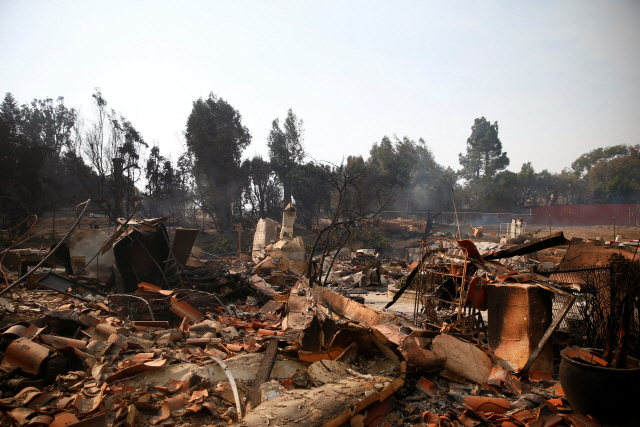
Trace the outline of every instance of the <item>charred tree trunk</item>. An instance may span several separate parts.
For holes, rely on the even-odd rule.
[[[427,223],[425,231],[421,239],[421,240],[425,241],[428,237],[431,232],[433,225],[433,221],[439,216],[441,212],[436,213],[432,218],[430,211],[429,213],[428,211],[427,219]]]
[[[283,181],[284,200],[284,204],[283,209],[287,209],[285,208],[292,202],[291,185],[290,181],[287,179]]]
[[[118,218],[122,217],[123,207],[123,171],[124,159],[119,158],[115,158],[111,161],[113,161],[114,194],[114,202],[112,214],[112,220],[116,223]]]

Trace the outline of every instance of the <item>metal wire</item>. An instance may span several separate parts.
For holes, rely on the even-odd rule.
[[[574,287],[566,290],[574,295],[576,299],[574,304],[554,335],[554,345],[558,351],[566,346],[572,344],[588,348],[603,348],[606,335],[607,324],[604,320],[608,315],[611,308],[610,293],[613,280],[612,267],[599,265],[595,266],[581,266],[583,267],[541,271],[540,274],[547,275],[561,284]],[[634,312],[634,326],[629,336],[630,354],[636,357],[640,356],[640,340],[638,310]],[[557,314],[566,298],[560,295],[555,295],[552,303],[553,317]],[[574,289],[577,284],[582,290]]]
[[[48,258],[54,253],[69,236],[70,234],[75,228],[80,221],[86,211],[89,204],[91,200],[89,198],[87,201],[78,205],[78,207],[84,204],[84,208],[80,215],[77,217],[76,221],[72,226],[64,237],[60,241],[55,247],[54,249],[49,251],[43,258],[32,270],[28,272],[20,278],[16,280],[13,284],[0,291],[0,296],[7,292],[29,276],[38,269],[41,265],[45,263]]]

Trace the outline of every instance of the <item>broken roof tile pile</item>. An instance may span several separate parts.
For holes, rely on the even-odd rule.
[[[209,311],[194,320],[185,302],[182,320],[130,321],[121,319],[109,310],[109,300],[78,304],[69,309],[66,295],[49,305],[43,316],[3,328],[2,337],[6,346],[2,363],[2,408],[5,425],[126,425],[221,425],[242,421],[246,426],[267,425],[277,419],[277,425],[340,425],[355,416],[364,425],[512,425],[523,425],[539,420],[575,425],[560,386],[549,374],[529,371],[529,381],[519,380],[488,349],[443,333],[431,338],[403,335],[399,329],[407,324],[404,319],[366,307],[324,288],[308,289],[299,281],[285,304],[272,301],[261,307],[235,304],[225,307],[212,303]],[[408,368],[414,373],[413,382],[394,395],[404,383]],[[347,310],[348,319],[339,320],[327,313]],[[14,294],[15,304],[19,308],[20,294]],[[268,371],[261,384],[254,381]],[[431,373],[421,373],[427,365]]]
[[[458,319],[458,323],[439,320],[437,306],[418,322],[388,311],[377,310],[320,285],[310,288],[304,274],[307,264],[286,258],[280,249],[265,247],[256,263],[198,259],[190,254],[194,232],[185,232],[171,243],[160,219],[122,224],[114,235],[94,246],[101,253],[113,252],[113,265],[95,264],[95,278],[79,275],[92,261],[88,255],[70,254],[71,263],[60,261],[72,278],[54,278],[46,289],[14,287],[0,297],[0,422],[2,426],[140,426],[144,425],[365,426],[598,426],[597,420],[573,412],[556,377],[550,373],[522,367],[500,357],[473,330],[463,328],[461,310],[450,309],[447,320]],[[454,284],[471,282],[471,271],[483,280],[461,297],[457,292],[446,304],[468,308],[486,306],[485,285],[496,281],[518,283],[541,282],[540,286],[555,289],[539,275],[517,274],[494,260],[531,251],[528,246],[505,249],[481,256],[470,244],[459,242],[465,254],[461,262],[455,250],[433,248],[422,254],[420,264],[394,260],[383,263],[371,252],[335,261],[327,282],[348,290],[402,279],[400,288],[407,293],[412,281],[425,275],[425,261],[442,267],[439,274],[454,278]],[[108,267],[111,277],[106,283],[95,279]],[[457,270],[468,272],[469,281],[455,279]],[[576,347],[575,357],[589,358]]]

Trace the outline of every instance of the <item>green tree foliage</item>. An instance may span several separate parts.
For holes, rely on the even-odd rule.
[[[125,197],[127,209],[126,213],[127,217],[130,216],[131,200],[135,193],[135,184],[141,179],[142,170],[140,165],[141,153],[142,147],[148,147],[142,136],[127,119],[121,116],[117,119],[112,111],[111,124],[113,142],[116,148],[116,157],[123,160],[123,171],[124,175],[123,196]]]
[[[34,100],[31,104],[19,106],[12,94],[7,93],[0,109],[0,149],[2,153],[0,160],[0,168],[1,194],[9,195],[19,200],[33,212],[40,213],[77,197],[82,192],[64,164],[65,155],[73,145],[77,118],[75,110],[66,108],[63,97],[58,98],[56,104],[52,99]]]
[[[441,210],[451,207],[451,198],[442,198],[442,194],[448,194],[455,183],[456,177],[455,172],[449,168],[445,169],[436,162],[431,151],[421,137],[417,142],[405,137],[401,140],[395,136],[393,141],[386,136],[371,148],[369,162],[374,166],[371,170],[377,184],[381,185],[389,191],[393,192],[397,198],[393,208],[397,210]]]
[[[241,200],[243,185],[243,179],[241,165],[241,155],[244,149],[250,144],[251,136],[247,128],[242,125],[240,113],[224,100],[211,93],[208,98],[194,101],[192,111],[187,120],[185,136],[187,147],[193,158],[193,169],[198,197],[204,210],[213,217],[217,227],[221,230],[229,230],[232,222],[232,204]]]
[[[469,182],[461,194],[465,199],[468,209],[490,212],[516,212],[528,207],[555,202],[558,197],[557,175],[552,174],[545,170],[537,174],[531,164],[527,162],[522,165],[518,174],[507,170],[499,172],[492,177],[484,176]]]
[[[587,177],[593,190],[593,198],[595,203],[638,203],[640,199],[640,145],[626,147],[628,154],[624,156],[617,156],[604,161],[600,161],[593,165],[589,171]]]
[[[297,212],[296,221],[300,221],[308,229],[312,229],[315,220],[317,220],[321,212],[328,212],[331,200],[331,189],[324,178],[326,171],[323,165],[318,164],[314,162],[309,162],[304,165],[293,170],[291,175],[292,193],[296,203]]]
[[[49,148],[51,153],[56,156],[60,156],[65,148],[71,147],[74,130],[78,116],[74,109],[67,109],[64,104],[64,97],[58,97],[56,105],[51,97],[43,100],[33,100],[30,105],[23,105],[21,111],[21,118],[23,131],[28,138],[33,141],[38,141],[40,145]]]
[[[466,196],[466,206],[463,205],[467,210],[491,212],[511,212],[519,205],[518,190],[518,174],[507,170],[499,172],[493,177],[481,177],[467,184],[464,191],[461,196]]]
[[[277,182],[277,179],[273,171],[269,162],[264,160],[261,156],[255,156],[251,159],[244,160],[242,167],[248,179],[245,186],[244,193],[245,202],[250,206],[252,220],[267,218],[277,219],[281,218],[282,212],[281,204],[282,196],[282,192]]]
[[[8,92],[0,106],[0,194],[13,196],[35,213],[90,197],[114,219],[132,208],[129,203],[142,176],[146,179],[144,215],[174,215],[193,201],[213,217],[219,230],[226,232],[237,219],[253,222],[259,218],[269,217],[279,220],[283,206],[294,200],[298,211],[298,220],[308,228],[333,224],[320,233],[322,245],[341,245],[347,236],[360,232],[358,220],[375,214],[382,205],[389,209],[408,211],[452,211],[451,188],[455,187],[459,210],[513,212],[537,205],[596,203],[640,203],[640,146],[614,145],[595,149],[580,156],[563,172],[535,171],[531,163],[524,163],[517,173],[505,169],[510,164],[498,135],[498,123],[481,118],[475,119],[465,152],[458,155],[462,169],[457,173],[438,164],[425,141],[385,136],[371,147],[369,159],[350,157],[339,166],[310,162],[304,165],[303,122],[289,109],[284,121],[274,120],[268,136],[269,162],[258,156],[241,162],[242,154],[252,139],[238,112],[224,100],[214,95],[196,100],[187,121],[185,134],[187,150],[175,163],[163,156],[157,146],[151,148],[148,159],[143,160],[147,143],[130,121],[109,107],[100,89],[92,95],[96,113],[85,123],[74,109],[65,107],[63,98],[45,98],[22,105]],[[116,185],[115,164],[121,165],[121,183]]]
[[[566,167],[560,174],[555,175],[556,179],[557,192],[558,196],[556,204],[584,204],[586,201],[587,189],[587,185],[584,179],[582,179]]]
[[[45,159],[45,153],[21,131],[20,120],[20,112],[16,100],[11,94],[7,93],[0,108],[0,194],[15,198],[24,204],[30,210],[34,210],[34,206],[42,196],[41,183],[39,178],[39,170],[43,167]]]
[[[292,174],[296,169],[300,167],[305,156],[303,145],[304,130],[303,125],[303,121],[298,119],[291,109],[289,109],[282,128],[280,127],[279,120],[275,119],[272,123],[272,128],[267,139],[269,150],[269,155],[272,169],[276,172],[278,178],[283,185],[284,195],[284,199],[283,208],[287,206],[291,201]]]
[[[144,215],[153,217],[162,216],[172,217],[176,219],[184,219],[184,210],[191,199],[191,195],[189,183],[190,171],[190,161],[185,154],[180,156],[176,166],[170,160],[160,154],[160,150],[157,145],[152,147],[145,168],[146,189],[144,208]]]
[[[390,189],[396,190],[410,186],[414,182],[414,177],[419,165],[423,162],[426,157],[429,162],[431,155],[423,139],[416,143],[405,136],[402,140],[395,137],[393,142],[389,137],[384,136],[380,143],[375,143],[370,151],[370,162],[374,164],[380,179]]]
[[[384,236],[375,228],[363,226],[355,227],[352,233],[352,239],[357,240],[362,240],[364,248],[370,248],[378,250],[382,250],[389,247],[389,240]]]
[[[170,160],[160,154],[160,148],[155,144],[151,149],[146,163],[145,172],[147,196],[152,200],[161,201],[168,200],[171,196],[171,192],[176,180],[175,172]]]
[[[618,145],[595,149],[578,157],[571,165],[573,172],[580,177],[584,177],[585,174],[589,173],[592,168],[599,162],[606,162],[614,158],[629,155],[629,147],[625,145]]]
[[[516,180],[518,188],[515,195],[517,201],[518,207],[523,208],[526,206],[532,206],[536,204],[541,190],[541,178],[540,174],[537,174],[531,164],[531,161],[523,164],[520,171],[517,175]]]
[[[502,152],[502,144],[498,136],[498,122],[491,123],[483,117],[475,119],[471,135],[467,140],[466,155],[459,153],[459,161],[463,168],[460,172],[465,179],[470,180],[476,179],[485,176],[491,177],[499,171],[505,169],[509,164],[509,159],[506,152]]]
[[[561,173],[552,173],[546,170],[536,173],[530,162],[523,164],[519,173],[500,171],[492,177],[482,176],[466,183],[460,193],[464,208],[471,210],[490,211],[520,211],[528,207],[539,205],[574,204],[640,203],[640,145],[632,146],[619,145],[596,149],[582,155],[572,163],[572,169],[565,168]]]

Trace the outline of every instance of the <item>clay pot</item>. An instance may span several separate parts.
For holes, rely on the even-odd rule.
[[[621,369],[591,365],[566,357],[563,349],[561,353],[562,360],[560,366],[560,382],[571,407],[577,412],[584,415],[591,415],[601,423],[617,425],[621,425],[631,420],[637,411],[637,388],[640,383],[640,367]],[[629,356],[628,359],[634,360],[639,367],[640,362],[636,359]]]

